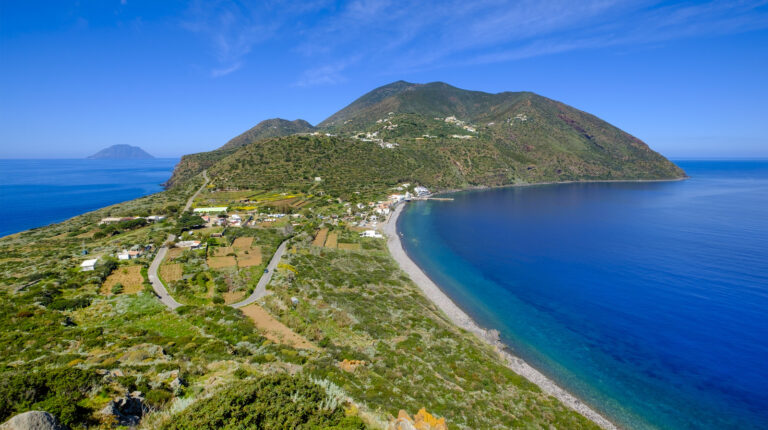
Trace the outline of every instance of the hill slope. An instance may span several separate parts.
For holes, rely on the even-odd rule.
[[[223,150],[239,148],[253,142],[267,138],[291,135],[301,133],[313,132],[316,128],[306,121],[301,119],[290,121],[279,118],[275,118],[262,121],[252,128],[232,139],[220,148]]]
[[[267,181],[266,177],[254,178],[280,166],[280,182],[306,188],[316,175],[329,178],[325,184],[340,192],[344,190],[331,184],[334,178],[345,177],[345,189],[367,188],[373,178],[387,184],[402,181],[413,181],[438,189],[553,181],[655,179],[673,179],[686,177],[683,171],[635,137],[592,115],[556,101],[528,92],[507,92],[495,94],[460,89],[444,83],[416,84],[399,81],[371,91],[319,124],[316,129],[334,134],[338,138],[316,137],[258,140],[269,135],[264,130],[280,130],[286,136],[301,130],[314,130],[307,124],[288,128],[289,121],[256,127],[233,140],[220,150],[183,159],[174,175],[172,183],[220,163],[213,171],[221,173],[225,184],[246,187]],[[259,141],[260,148],[246,146],[234,149],[248,141]],[[360,167],[367,166],[367,175]]]
[[[86,158],[89,159],[152,159],[154,157],[139,147],[123,144],[113,145],[98,152]]]
[[[220,148],[206,152],[184,155],[174,170],[173,175],[165,185],[173,186],[188,180],[232,153],[239,148],[254,142],[268,138],[311,132],[316,129],[305,120],[299,119],[292,121],[278,118],[261,121],[255,126],[232,139]]]

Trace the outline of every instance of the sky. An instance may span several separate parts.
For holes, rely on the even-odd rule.
[[[671,158],[768,158],[768,1],[737,1],[681,2],[590,0],[453,1],[260,1],[88,0],[72,1],[0,0],[0,158],[81,158],[113,144],[134,144],[161,158],[214,149],[267,118],[305,119],[316,124],[375,87],[402,79],[411,82],[443,81],[461,88],[490,92],[531,91],[587,111],[642,139],[654,149]]]

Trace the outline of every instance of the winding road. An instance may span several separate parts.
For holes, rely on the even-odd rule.
[[[148,270],[148,278],[156,294],[162,303],[172,310],[174,310],[183,305],[175,300],[169,293],[158,276],[158,270],[168,251],[168,244],[172,242],[175,238],[174,234],[170,234],[165,244],[159,249],[152,262]],[[286,250],[288,239],[280,244],[267,266],[267,272],[262,275],[256,287],[250,296],[239,302],[229,305],[235,308],[239,308],[253,303],[267,294],[266,287]],[[194,200],[209,182],[207,172],[203,170],[203,175],[205,179],[204,183],[187,202],[184,212],[189,210]]]
[[[288,241],[287,239],[280,244],[267,266],[267,272],[262,275],[256,287],[251,295],[247,298],[239,302],[234,303],[229,305],[235,308],[239,308],[253,303],[260,298],[265,296],[267,293],[266,286],[270,281],[274,272],[278,265],[282,256],[286,250]]]

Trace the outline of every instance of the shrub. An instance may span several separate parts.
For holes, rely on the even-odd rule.
[[[111,289],[112,294],[119,294],[123,292],[124,288],[124,286],[120,283],[116,283]]]
[[[74,426],[80,424],[86,424],[92,411],[78,404],[92,388],[98,379],[98,375],[92,371],[88,371],[77,368],[59,368],[32,372],[27,369],[21,369],[0,375],[0,421],[6,421],[10,416],[29,410],[45,410],[56,416],[63,425]]]
[[[54,299],[51,303],[46,306],[50,309],[62,311],[69,310],[73,310],[82,308],[86,307],[90,305],[92,301],[92,297],[86,296],[80,296],[70,299],[58,298]]]
[[[226,389],[214,396],[195,403],[165,426],[166,429],[232,429],[253,428],[276,429],[323,429],[352,430],[365,429],[363,422],[358,417],[346,417],[342,407],[334,403],[325,389],[302,376],[292,376],[285,374],[274,374],[254,380],[246,385],[238,384]]]

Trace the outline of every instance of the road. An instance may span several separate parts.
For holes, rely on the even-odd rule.
[[[172,242],[175,238],[174,234],[170,234],[165,244],[159,249],[148,270],[148,276],[151,284],[156,294],[162,303],[173,310],[183,305],[175,300],[169,293],[160,280],[157,272],[168,251],[168,244]],[[262,274],[256,287],[251,295],[247,298],[239,302],[229,305],[235,308],[239,308],[253,303],[260,298],[265,296],[267,293],[266,287],[286,250],[288,240],[281,243],[267,266],[267,273]],[[190,208],[197,195],[202,191],[209,181],[206,170],[202,172],[206,181],[188,201],[184,209],[184,213]]]
[[[239,308],[253,303],[260,298],[265,296],[267,293],[266,286],[270,281],[274,272],[278,265],[282,256],[286,250],[288,241],[288,239],[280,244],[272,258],[268,264],[267,268],[268,272],[263,274],[262,275],[256,287],[251,295],[247,298],[239,302],[229,305],[235,308]]]
[[[209,181],[209,179],[207,175],[207,169],[202,172],[205,180],[203,184],[188,200],[183,210],[183,212],[187,212],[191,207],[194,201],[194,200],[204,188],[208,185]]]
[[[175,236],[171,234],[164,245],[159,249],[148,270],[148,278],[156,294],[162,303],[173,310],[183,305],[174,299],[170,295],[158,276],[158,269],[168,250],[168,243],[172,242],[175,238]]]

